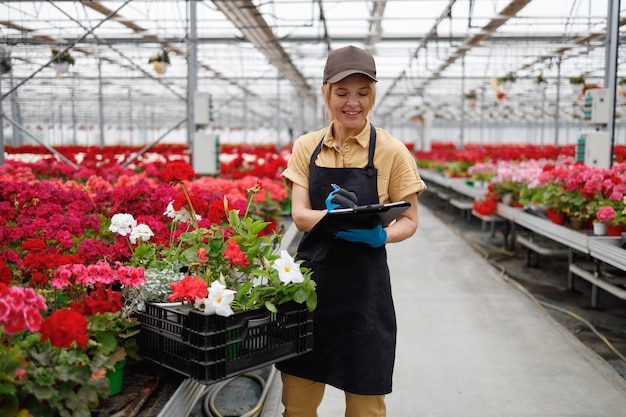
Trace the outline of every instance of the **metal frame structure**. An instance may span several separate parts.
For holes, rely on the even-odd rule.
[[[177,127],[164,140],[190,141],[193,124],[191,90],[210,93],[212,105],[210,131],[235,141],[287,143],[300,133],[320,127],[326,121],[319,91],[325,57],[330,49],[352,44],[369,49],[376,57],[379,76],[377,105],[373,121],[398,132],[409,143],[426,130],[437,131],[436,139],[462,142],[487,128],[516,127],[522,137],[538,142],[538,126],[546,126],[553,139],[546,143],[575,141],[558,133],[564,126],[578,128],[579,96],[569,85],[568,77],[583,75],[589,83],[615,88],[616,114],[626,113],[619,81],[626,73],[621,65],[619,41],[626,19],[620,18],[619,0],[255,0],[171,1],[141,0],[111,1],[21,1],[0,2],[0,59],[10,61],[10,71],[0,75],[0,93],[3,114],[30,132],[29,138],[5,118],[3,125],[6,143],[19,144],[34,136],[49,144],[145,144],[160,138],[181,120],[188,119],[187,134]],[[77,61],[67,74],[56,74],[52,66],[51,48],[70,51]],[[167,49],[172,61],[165,74],[156,74],[148,63],[149,56]],[[502,94],[498,79],[510,73],[516,75],[516,82]],[[472,90],[478,97],[471,102],[465,98]],[[535,83],[540,73],[548,84]]]

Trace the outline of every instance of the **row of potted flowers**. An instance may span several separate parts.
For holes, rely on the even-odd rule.
[[[104,148],[84,146],[66,145],[55,147],[55,150],[70,161],[80,165],[79,170],[61,161],[50,151],[41,145],[24,145],[17,147],[5,146],[6,162],[25,162],[39,177],[76,178],[85,178],[93,174],[107,179],[110,175],[131,174],[143,172],[153,176],[161,172],[168,161],[177,160],[189,161],[191,150],[184,144],[157,144],[148,151],[137,156],[142,148],[133,146],[108,146]],[[238,179],[249,176],[277,179],[286,166],[290,148],[279,149],[274,145],[232,145],[222,144],[220,148],[219,158],[220,178]],[[132,158],[134,160],[125,168],[120,165]]]
[[[474,202],[474,210],[483,215],[494,214],[497,209],[497,202],[503,202],[516,207],[523,207],[542,214],[555,223],[562,224],[568,219],[570,227],[577,229],[591,227],[594,221],[603,223],[608,227],[610,235],[619,235],[626,226],[626,163],[616,163],[609,169],[592,168],[577,162],[571,157],[563,156],[555,160],[543,159],[520,161],[493,161],[477,163],[468,168],[468,178],[488,181],[488,191],[484,198]]]
[[[77,172],[49,159],[28,163],[9,160],[0,169],[0,321],[2,342],[0,346],[0,415],[89,416],[101,397],[111,394],[106,374],[124,360],[140,360],[141,347],[134,340],[138,330],[135,313],[142,310],[146,302],[167,301],[186,301],[208,314],[230,315],[238,309],[264,308],[274,311],[282,303],[293,300],[314,310],[316,304],[315,285],[308,270],[297,264],[288,253],[274,253],[281,237],[279,219],[288,196],[280,180],[275,177],[244,176],[234,180],[197,176],[184,158],[169,157],[167,162],[146,162],[134,173],[109,162],[105,170],[90,162]]]

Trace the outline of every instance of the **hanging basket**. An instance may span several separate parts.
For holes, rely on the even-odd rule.
[[[61,62],[59,63],[55,63],[54,65],[55,71],[59,74],[63,74],[68,72],[69,70],[69,65],[71,65],[67,62]]]
[[[153,67],[156,73],[161,75],[166,73],[169,66],[169,64],[164,62],[155,61],[154,63],[153,61]]]

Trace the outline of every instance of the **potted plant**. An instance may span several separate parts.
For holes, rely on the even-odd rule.
[[[535,88],[537,92],[543,93],[545,90],[547,86],[547,81],[543,73],[541,73],[535,77]]]
[[[477,95],[476,90],[473,89],[464,94],[465,99],[470,100],[475,100],[477,99]]]
[[[585,84],[585,76],[581,74],[580,76],[573,76],[569,77],[569,81],[575,94],[579,95],[582,94],[583,89]]]
[[[579,75],[581,76],[573,76],[569,77],[569,80],[570,84],[575,85],[581,85],[585,83],[585,76],[583,75]]]
[[[512,86],[512,84],[516,82],[517,77],[516,77],[515,73],[511,72],[510,72],[505,75],[505,76],[497,78],[497,82],[498,86],[502,91],[500,93],[507,94],[510,90]],[[501,95],[503,94],[498,94],[498,98],[505,98]]]
[[[590,216],[588,209],[589,201],[583,196],[582,192],[578,190],[572,191],[565,191],[565,200],[567,201],[567,205],[563,208],[563,212],[569,217],[570,225],[574,230],[582,230]]]
[[[516,77],[515,73],[511,72],[510,72],[505,75],[506,76],[500,77],[498,77],[497,80],[499,84],[512,83],[516,82],[517,77]]]
[[[158,53],[152,55],[147,63],[152,63],[155,71],[159,74],[164,74],[167,70],[167,69],[170,64],[169,52],[165,49]]]
[[[67,73],[70,65],[75,65],[75,60],[68,51],[61,52],[57,49],[53,48],[51,51],[52,64],[56,70],[57,74]]]

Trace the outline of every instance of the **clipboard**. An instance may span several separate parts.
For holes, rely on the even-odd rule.
[[[411,206],[412,205],[408,202],[401,201],[387,204],[375,204],[358,206],[351,208],[341,208],[329,211],[326,217],[336,218],[336,220],[342,221],[351,220],[366,215],[374,215],[378,216],[384,228],[387,226]]]
[[[381,222],[383,227],[387,226],[411,206],[409,202],[400,201],[386,204],[375,204],[358,206],[351,208],[342,208],[329,211],[309,232],[304,234],[299,246],[299,251],[306,251],[307,243],[312,236],[333,236],[341,228],[359,227],[359,225],[369,225],[365,227],[373,227],[372,221],[376,222]]]

